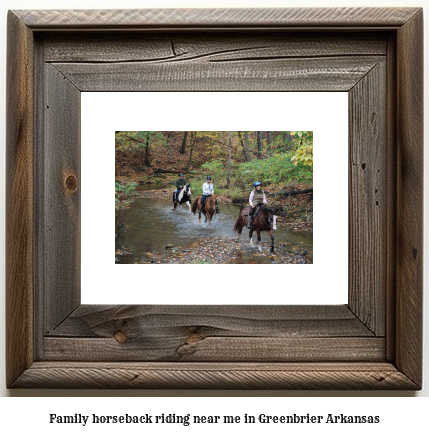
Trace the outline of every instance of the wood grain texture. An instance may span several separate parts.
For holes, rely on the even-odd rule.
[[[91,63],[54,63],[55,67],[60,71],[80,90],[89,92],[104,91],[231,91],[348,91],[373,68],[374,64],[383,61],[378,56],[370,57],[348,57],[312,59],[301,58],[282,60],[252,60],[240,62],[183,62],[145,63],[141,62],[105,64]]]
[[[386,55],[387,49],[385,36],[375,34],[363,35],[357,40],[355,36],[348,33],[339,33],[336,37],[329,34],[311,34],[259,33],[249,32],[213,34],[202,33],[182,34],[171,33],[153,34],[110,34],[100,32],[89,37],[78,33],[64,37],[52,37],[49,33],[43,35],[46,62],[80,63],[85,62],[93,63],[144,62],[148,63],[193,61],[226,62],[257,60],[272,60],[285,58],[308,57],[320,58],[327,57],[352,56]],[[109,49],[106,54],[106,44],[107,40]]]
[[[357,362],[383,362],[385,358],[385,339],[372,337],[352,338],[343,337],[335,338],[315,337],[277,338],[269,337],[248,337],[244,336],[228,337],[217,335],[202,337],[197,333],[184,334],[178,329],[171,329],[169,337],[151,330],[144,336],[126,336],[122,331],[118,331],[109,339],[65,338],[45,338],[45,348],[44,361],[79,361],[83,362],[120,361],[126,356],[128,362],[138,361],[167,362],[285,362],[319,362],[323,361],[338,362],[350,361]]]
[[[387,237],[386,254],[386,264],[387,268],[386,283],[386,359],[391,362],[395,360],[396,344],[396,245],[397,239],[396,232],[398,227],[397,220],[397,144],[396,146],[397,136],[396,132],[397,126],[397,76],[396,72],[397,64],[397,53],[396,34],[391,34],[388,38],[388,51],[386,59],[387,63],[387,81],[386,85],[387,93],[387,100],[386,104],[389,109],[386,116],[387,126],[386,136],[387,140],[387,149],[386,162],[387,168],[386,191],[387,198],[389,199],[386,210],[386,233]]]
[[[124,306],[82,305],[58,326],[50,332],[48,336],[73,337],[112,338],[116,332],[122,331],[129,340],[158,334],[159,338],[170,336],[174,331],[185,338],[192,334],[197,335],[201,338],[214,335],[222,337],[319,337],[366,337],[374,335],[345,305],[329,306],[212,306],[178,306],[160,305],[143,306],[138,305]]]
[[[6,113],[6,202],[7,206],[6,215],[6,327],[6,381],[9,385],[30,366],[33,360],[33,200],[33,119],[33,53],[31,32],[13,14],[8,13],[7,67],[7,95],[8,109]]]
[[[43,237],[44,243],[43,251],[37,254],[44,257],[45,264],[44,277],[45,312],[44,319],[45,332],[50,330],[64,320],[80,303],[80,142],[80,91],[73,85],[52,65],[46,64],[45,71],[44,117],[45,121],[45,153],[42,166],[44,175],[43,185],[38,188],[44,191],[43,215],[44,219]]]
[[[387,274],[386,255],[387,236],[386,231],[386,222],[390,199],[386,196],[387,165],[386,158],[387,151],[386,136],[386,115],[385,104],[387,96],[385,80],[386,66],[385,62],[380,62],[358,83],[352,89],[349,94],[349,254],[349,307],[367,327],[377,335],[385,336],[386,278]]]
[[[15,11],[22,21],[32,29],[100,29],[107,28],[111,30],[117,28],[123,29],[130,28],[142,29],[167,28],[217,28],[222,27],[233,28],[260,27],[301,28],[311,28],[336,27],[357,28],[374,27],[381,28],[401,26],[411,18],[417,12],[418,8],[353,8],[340,7],[336,8],[308,8],[262,9],[258,8],[248,9],[179,9],[99,10],[49,10]]]
[[[366,389],[375,390],[403,389],[416,390],[416,385],[389,363],[305,363],[293,364],[232,363],[218,364],[214,363],[202,364],[183,363],[172,366],[171,363],[113,363],[109,362],[97,363],[67,363],[44,362],[36,363],[18,379],[13,387],[50,388],[69,388],[126,389],[243,389],[249,390],[264,389],[307,389],[318,390],[327,389],[350,390]]]
[[[397,331],[396,340],[398,368],[420,385],[422,380],[422,349],[423,273],[423,159],[423,48],[423,14],[421,10],[415,17],[398,31],[397,77],[400,85],[397,96],[398,175],[397,236],[396,290],[397,294]]]
[[[146,306],[81,306],[46,337],[44,360],[75,360],[82,361],[106,359],[114,361],[120,359],[125,351],[130,361],[295,361],[342,361],[347,360],[382,361],[385,355],[385,338],[376,338],[346,306]]]

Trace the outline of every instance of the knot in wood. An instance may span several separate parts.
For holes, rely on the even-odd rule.
[[[69,193],[73,193],[77,191],[78,186],[77,177],[72,174],[71,174],[67,176],[65,180],[65,186],[67,190]]]
[[[124,343],[128,340],[127,336],[124,332],[120,331],[116,331],[114,335],[114,339],[119,343]]]

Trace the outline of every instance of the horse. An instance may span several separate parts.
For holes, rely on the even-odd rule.
[[[276,230],[276,221],[277,217],[273,209],[263,206],[257,206],[257,209],[254,214],[253,219],[253,224],[249,232],[249,238],[251,246],[253,246],[252,234],[256,229],[258,241],[258,251],[262,253],[261,242],[261,238],[260,234],[262,230],[267,232],[271,238],[271,247],[270,252],[274,253],[274,238],[273,231]],[[243,227],[247,226],[249,213],[251,208],[250,206],[245,206],[240,209],[239,217],[234,225],[233,232],[238,232],[238,237],[237,242],[239,242]]]
[[[190,184],[186,184],[181,190],[178,195],[176,191],[174,191],[173,196],[173,201],[174,209],[172,210],[176,210],[178,204],[182,205],[186,203],[189,207],[190,212],[191,210],[191,189]]]
[[[205,217],[205,222],[209,221],[209,224],[211,224],[211,221],[214,214],[216,210],[217,204],[216,196],[208,195],[205,202],[204,209],[200,208],[201,204],[201,196],[197,197],[194,201],[192,205],[192,211],[195,215],[198,209],[199,219],[200,221],[201,219],[201,213],[203,213]]]

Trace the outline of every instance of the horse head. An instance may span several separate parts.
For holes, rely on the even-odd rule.
[[[275,215],[275,211],[274,209],[263,206],[262,208],[261,206],[259,213],[261,213],[267,221],[272,229],[272,230],[276,230],[276,224],[277,216]]]
[[[208,204],[209,206],[211,212],[215,212],[216,208],[216,198],[214,196],[210,195],[207,197],[206,204],[206,209]]]
[[[271,208],[267,208],[268,210],[268,218],[270,225],[273,230],[276,230],[276,223],[277,217],[275,214],[275,210]]]

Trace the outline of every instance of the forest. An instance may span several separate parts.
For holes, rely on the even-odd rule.
[[[221,211],[223,206],[230,203],[240,206],[248,204],[249,195],[256,180],[261,182],[270,207],[274,208],[279,219],[279,225],[287,227],[291,232],[306,231],[312,233],[313,217],[313,131],[115,131],[115,207],[117,212],[127,209],[137,198],[151,198],[171,202],[171,196],[175,188],[175,184],[180,172],[192,188],[192,198],[202,194],[202,185],[210,175]]]

